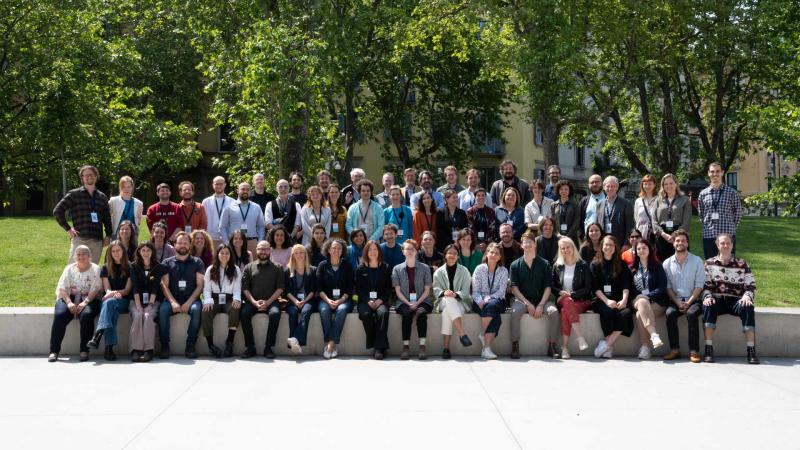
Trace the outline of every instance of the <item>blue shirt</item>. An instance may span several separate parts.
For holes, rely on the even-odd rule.
[[[398,234],[396,240],[397,244],[402,244],[406,239],[410,239],[413,234],[413,212],[408,206],[402,205],[398,208],[392,208],[391,206],[384,209],[384,224],[395,224],[398,228]],[[400,234],[400,230],[402,230],[402,235]]]
[[[380,246],[384,261],[389,267],[393,267],[404,262],[405,258],[402,252],[402,246],[396,242],[394,247],[390,248],[388,247],[387,243],[381,243]]]
[[[444,208],[445,202],[444,198],[442,194],[436,191],[431,191],[430,194],[431,194],[437,209],[441,209]],[[411,205],[410,206],[413,211],[416,211],[417,207],[417,203],[423,191],[413,194],[410,201]]]

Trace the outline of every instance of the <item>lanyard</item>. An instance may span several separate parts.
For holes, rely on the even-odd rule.
[[[368,206],[366,213],[362,214],[361,214],[363,202],[362,204],[360,201],[359,206],[359,215],[361,218],[361,223],[364,224],[368,223],[367,220],[370,211]]]
[[[488,277],[489,275],[487,271],[487,279],[489,282],[489,295],[493,294],[492,293],[495,280],[497,273],[497,267],[496,267],[494,272],[492,272],[492,276],[490,280]]]
[[[395,220],[402,228],[405,215],[402,208],[396,208],[392,207],[392,214],[395,219]],[[399,215],[399,219],[398,221],[398,216],[396,212],[397,209],[401,210],[400,211]]]
[[[607,198],[606,200],[605,209],[606,221],[610,223],[614,214],[615,208],[615,202],[612,202],[610,209],[609,206],[609,202]]]
[[[225,206],[225,198],[223,195],[222,200],[222,204],[218,203],[216,197],[214,199],[215,206],[218,214],[218,221],[221,220],[222,209],[223,210]]]
[[[183,207],[183,205],[181,206],[181,210],[185,219],[185,223],[188,225],[191,224],[191,220],[196,210],[195,203],[196,202],[192,201],[192,213],[187,216]]]
[[[322,211],[320,207],[320,215],[318,216],[315,212],[313,206],[312,206],[311,210],[311,214],[312,214],[315,220],[316,225],[317,224],[321,223],[321,221]]]
[[[279,208],[281,212],[281,217],[285,217],[288,213],[289,201],[288,197],[285,202],[282,202],[279,197],[277,200]]]
[[[722,194],[722,187],[719,188],[721,189],[716,190],[716,195],[714,189],[711,190],[712,204],[713,209],[717,212],[721,200]]]
[[[671,202],[668,197],[665,201],[665,202],[667,206],[667,211],[669,219],[672,220],[672,214],[673,214],[672,210],[672,206],[674,202],[674,198]]]
[[[432,220],[430,219],[428,214],[424,213],[423,214],[423,215],[425,219],[428,226],[427,227],[427,231],[433,231],[432,226]]]
[[[251,203],[247,202],[247,208],[245,212],[242,211],[242,205],[241,202],[238,206],[243,223],[245,223],[251,207]]]
[[[566,217],[567,207],[568,203],[566,203],[560,202],[560,224],[562,224],[566,223]]]
[[[642,281],[643,289],[649,289],[649,272],[646,267],[643,267],[640,263],[639,270],[640,274],[641,272],[641,277]]]

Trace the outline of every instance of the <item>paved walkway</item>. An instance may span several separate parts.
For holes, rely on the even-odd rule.
[[[477,359],[379,362],[357,357],[326,361],[314,357],[268,361],[260,357],[252,360],[188,360],[180,358],[146,364],[62,361],[51,365],[43,358],[0,358],[0,440],[3,448],[148,449],[310,448],[439,449],[593,448],[693,449],[697,448],[800,449],[797,428],[800,418],[800,360],[763,358],[761,366],[747,366],[742,358],[724,359],[715,364],[667,363],[656,361],[576,359],[558,362],[541,358],[487,362]]]

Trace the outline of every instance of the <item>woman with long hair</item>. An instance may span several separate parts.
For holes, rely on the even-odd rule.
[[[271,249],[270,256],[270,260],[274,263],[283,267],[287,266],[291,253],[291,238],[286,228],[282,225],[275,225],[269,232],[267,238],[270,244]]]
[[[647,239],[642,239],[636,245],[636,256],[632,267],[633,279],[632,291],[634,295],[633,308],[636,318],[636,325],[640,341],[639,359],[649,359],[652,355],[648,345],[651,342],[654,349],[661,347],[663,343],[655,328],[656,317],[664,316],[667,308],[671,304],[667,292],[667,277],[662,265],[658,261]]]
[[[164,266],[157,262],[155,258],[156,253],[154,245],[147,240],[137,246],[135,262],[131,265],[131,272],[134,306],[130,308],[131,320],[131,328],[129,336],[129,345],[132,361],[137,362],[147,362],[152,361],[156,330],[155,320],[158,310],[159,301],[162,297],[161,280],[165,272]]]
[[[601,241],[603,237],[603,232],[601,227],[597,222],[593,222],[586,228],[586,234],[580,248],[580,258],[584,261],[588,263],[594,260],[596,254],[601,251]]]
[[[389,347],[388,338],[389,310],[392,291],[391,269],[383,261],[383,256],[379,244],[373,240],[369,240],[365,245],[363,251],[364,255],[362,264],[355,271],[355,293],[358,297],[357,310],[363,325],[366,337],[366,349],[373,349],[373,357],[378,360],[383,360]]]
[[[294,354],[302,354],[307,342],[307,332],[311,314],[317,309],[318,299],[317,295],[316,268],[310,261],[307,249],[299,244],[292,246],[290,259],[285,272],[285,297],[289,300],[286,309],[289,320],[289,336],[287,344]],[[322,226],[318,224],[315,228]]]
[[[89,348],[98,348],[100,339],[105,335],[105,344],[104,359],[111,361],[117,360],[113,348],[117,343],[117,332],[116,328],[120,314],[128,312],[132,285],[130,275],[130,267],[126,249],[119,240],[115,240],[108,246],[107,253],[111,255],[107,259],[106,264],[102,267],[100,275],[105,293],[101,298],[101,306],[99,318],[93,338],[88,343]]]
[[[214,261],[214,256],[213,241],[210,235],[206,230],[198,229],[191,232],[190,236],[192,245],[191,246],[190,255],[199,258],[203,263],[208,268]]]
[[[479,337],[482,347],[481,357],[485,359],[496,359],[497,355],[491,350],[491,345],[499,331],[501,323],[501,315],[506,309],[505,297],[508,283],[508,270],[504,267],[502,250],[499,243],[490,243],[487,248],[481,264],[475,268],[472,280],[473,311],[481,315],[481,330]]]
[[[560,236],[569,236],[577,246],[578,242],[578,235],[580,228],[580,214],[579,207],[575,202],[571,200],[573,193],[573,188],[572,183],[568,180],[562,179],[556,183],[555,192],[558,198],[551,206],[553,220],[556,222],[556,229]]]
[[[413,216],[413,238],[416,242],[420,242],[421,236],[425,231],[429,231],[436,235],[437,227],[436,205],[431,193],[425,191],[421,192],[417,201],[418,204]]]
[[[247,264],[253,260],[253,255],[247,248],[247,241],[246,234],[240,229],[236,229],[230,236],[228,241],[230,244],[229,246],[231,250],[231,262],[235,265],[242,271]]]
[[[346,258],[352,267],[357,267],[361,264],[363,248],[367,241],[367,237],[365,231],[359,228],[354,230],[350,234],[351,245],[347,247],[347,251]],[[327,255],[324,252],[324,246],[323,248],[323,253],[327,259]]]
[[[580,315],[591,308],[592,298],[592,279],[589,264],[580,258],[573,240],[568,237],[560,237],[559,242],[559,254],[553,267],[551,287],[556,299],[556,303],[561,313],[561,359],[570,359],[568,344],[570,335],[574,332],[577,337],[578,348],[582,351],[589,347],[580,329]]]
[[[338,354],[337,346],[340,342],[341,336],[348,313],[352,310],[352,300],[354,273],[351,265],[344,256],[345,244],[341,239],[333,238],[326,241],[324,253],[329,257],[317,268],[317,274],[318,291],[320,299],[319,304],[319,314],[322,325],[325,347],[322,356],[326,359],[336,358]]]
[[[321,224],[317,224],[312,227],[311,234],[311,238],[309,242],[305,247],[307,253],[313,266],[317,266],[326,258],[321,251],[326,239],[326,234],[325,227]]]
[[[441,251],[449,244],[455,243],[459,231],[468,227],[468,222],[466,213],[458,207],[458,197],[456,192],[448,188],[443,194],[445,199],[445,207],[436,212],[437,242],[437,250]]]
[[[459,251],[458,263],[467,268],[470,273],[473,274],[476,268],[482,261],[484,254],[480,250],[476,249],[476,243],[473,235],[471,229],[464,229],[459,232],[457,236],[456,246]]]
[[[447,359],[451,358],[450,344],[453,328],[455,328],[462,346],[469,348],[472,344],[463,327],[462,318],[464,314],[472,310],[471,285],[471,276],[468,270],[463,266],[458,264],[459,250],[454,244],[450,244],[444,250],[445,265],[436,270],[433,275],[434,308],[441,314],[442,323],[441,330],[443,337],[443,347],[442,358]]]
[[[605,338],[600,341],[594,352],[596,358],[612,358],[614,353],[614,345],[620,336],[630,337],[634,329],[633,317],[629,303],[632,284],[632,279],[630,271],[620,258],[620,244],[614,236],[607,235],[602,239],[601,250],[590,265],[593,280],[592,287],[596,299],[592,304],[592,310],[600,316],[601,327]]]
[[[331,218],[331,208],[328,207],[321,188],[315,185],[307,188],[307,203],[302,207],[301,214],[301,221],[303,234],[302,245],[309,245],[312,239],[313,228],[317,225],[322,225],[326,237],[330,234]]]
[[[348,238],[345,227],[347,216],[347,211],[343,204],[340,187],[337,185],[339,184],[331,183],[328,188],[327,194],[328,196],[328,204],[331,211],[331,228],[328,237],[335,237],[343,240]]]
[[[168,241],[167,231],[168,229],[165,223],[161,222],[157,222],[153,224],[151,232],[151,241],[154,245],[155,251],[156,251],[155,258],[158,263],[160,263],[167,259],[176,255],[176,252],[174,248]]]
[[[692,208],[690,199],[680,189],[678,181],[675,175],[669,173],[662,176],[653,225],[655,230],[657,255],[659,261],[665,261],[675,253],[672,233],[680,229],[688,233],[692,215]]]
[[[137,242],[137,235],[133,223],[127,220],[123,220],[119,225],[117,229],[117,240],[122,244],[125,249],[127,258],[129,262],[133,262],[136,256]],[[106,260],[108,257],[108,252],[106,252]]]
[[[215,358],[226,357],[231,357],[233,353],[233,344],[236,332],[239,325],[242,302],[241,287],[242,271],[232,260],[232,251],[229,245],[223,243],[217,248],[212,265],[208,266],[204,275],[203,296],[203,306],[201,320],[203,333],[208,344],[209,351]],[[213,327],[214,317],[219,313],[228,314],[228,332],[224,347],[224,351],[215,346],[213,340]]]
[[[640,181],[640,190],[638,198],[634,201],[634,218],[635,228],[638,229],[642,237],[650,242],[654,242],[655,232],[655,218],[658,200],[656,188],[656,178],[651,174],[645,174]]]
[[[436,242],[434,233],[425,230],[422,235],[421,247],[418,256],[421,261],[430,267],[433,272],[443,265],[444,261],[443,255],[436,250]]]

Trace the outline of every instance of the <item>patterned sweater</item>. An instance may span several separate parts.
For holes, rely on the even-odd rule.
[[[755,294],[756,286],[754,277],[747,263],[741,258],[733,257],[727,263],[723,263],[719,256],[707,260],[705,264],[705,282],[702,298],[713,297],[718,299],[727,297],[739,299],[747,295],[753,302],[755,299]]]

